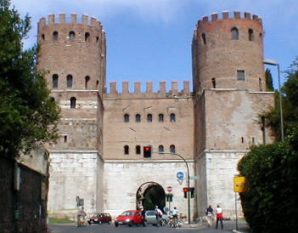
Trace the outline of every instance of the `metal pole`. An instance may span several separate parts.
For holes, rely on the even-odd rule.
[[[171,201],[170,200],[171,200],[169,196],[169,211],[171,210]]]
[[[279,63],[278,63],[273,60],[267,59],[262,62],[265,64],[270,65],[277,66],[278,83],[279,95],[279,102],[280,118],[280,126],[281,140],[283,143],[284,139],[284,126],[283,115],[282,98],[281,88],[280,79],[280,67]]]
[[[188,189],[188,224],[192,223],[191,222],[190,217],[190,194],[191,196],[190,191],[190,182],[189,169],[187,165],[188,175],[188,185],[187,183]]]
[[[236,222],[236,230],[238,230],[238,221],[237,208],[237,194],[235,191],[235,208]]]
[[[188,224],[190,224],[191,223],[190,218],[190,182],[189,167],[187,162],[181,155],[177,153],[163,152],[157,152],[160,154],[168,154],[175,155],[182,159],[184,162],[186,166],[187,170],[187,186],[188,190],[187,197],[188,201],[187,199],[188,206],[187,204],[188,212]]]
[[[174,153],[170,153],[179,157],[185,162],[187,169],[187,186],[188,190],[187,197],[188,201],[187,199],[188,203],[188,224],[192,223],[191,222],[190,217],[190,182],[189,167],[187,162],[180,154]]]
[[[277,64],[278,78],[279,94],[279,99],[280,115],[280,120],[281,136],[281,140],[283,143],[284,139],[284,128],[283,115],[282,98],[281,88],[280,79],[280,66],[278,62]]]

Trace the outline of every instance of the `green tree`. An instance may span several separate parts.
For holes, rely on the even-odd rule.
[[[26,36],[30,29],[30,18],[26,15],[23,20],[14,8],[10,8],[10,0],[0,0],[0,96],[0,156],[6,156],[12,158],[16,157],[21,152],[29,152],[35,145],[53,140],[57,138],[57,122],[59,118],[59,110],[54,100],[50,97],[50,93],[47,88],[43,73],[37,71],[37,48],[35,47],[24,51],[22,41]]]
[[[282,104],[283,114],[284,132],[286,137],[288,136],[292,128],[298,125],[298,104],[297,106],[298,100],[298,57],[292,64],[290,68],[286,71],[287,75],[287,79],[281,89],[281,93],[275,92],[275,107],[268,112],[263,115],[267,121],[267,125],[272,128],[276,137],[280,139],[280,116],[279,97],[280,93],[282,95]]]
[[[284,117],[284,121],[286,140],[283,142],[278,142],[271,145],[263,145],[255,147],[245,156],[238,162],[238,169],[241,175],[247,177],[247,192],[240,194],[244,215],[254,233],[267,233],[288,232],[292,233],[297,232],[296,223],[298,216],[298,155],[298,62],[297,58],[287,72],[288,77],[282,88],[282,96]],[[266,115],[270,126],[273,126],[278,135],[280,131],[280,115],[278,101],[278,93],[276,93],[276,107]]]
[[[281,140],[281,122],[280,105],[279,94],[281,94],[277,91],[275,91],[274,98],[274,107],[272,107],[269,111],[264,113],[265,114],[261,114],[261,118],[264,117],[262,118],[266,119],[266,126],[271,128],[273,136],[279,141]],[[283,104],[283,117],[285,114],[285,107]],[[283,98],[282,97],[282,102],[284,102]],[[285,125],[284,123],[284,127],[285,129]]]
[[[286,142],[284,143],[277,143],[270,145],[264,145],[253,148],[238,164],[238,169],[241,175],[245,176],[248,182],[247,192],[240,194],[241,202],[245,218],[252,229],[256,233],[269,233],[288,232],[292,233],[297,232],[296,225],[298,214],[297,206],[298,202],[297,190],[298,182],[298,155],[296,149],[294,151],[291,143]],[[293,135],[297,143],[298,138],[298,134]]]
[[[289,133],[294,126],[295,128],[298,124],[298,71],[298,58],[296,58],[296,59],[292,64],[288,70],[287,73],[287,80],[284,84],[282,88],[283,93],[285,113],[284,115],[286,127],[286,131]]]
[[[269,69],[266,69],[265,73],[265,77],[266,89],[268,91],[272,91],[274,90],[273,83],[272,75]]]

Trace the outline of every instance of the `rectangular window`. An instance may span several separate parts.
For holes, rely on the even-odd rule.
[[[59,79],[57,74],[54,74],[52,78],[52,87],[53,89],[57,89],[58,87],[58,79]]]
[[[67,88],[72,88],[73,84],[73,79],[72,75],[68,75],[67,78]]]
[[[57,89],[58,87],[58,79],[53,79],[52,87],[53,89]]]
[[[245,79],[245,71],[243,70],[237,70],[237,80],[239,80],[244,81]]]

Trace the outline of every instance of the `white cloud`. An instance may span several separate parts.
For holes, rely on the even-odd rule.
[[[224,10],[233,11],[237,10],[242,11],[246,11],[258,14],[263,17],[270,17],[271,20],[282,20],[293,19],[297,13],[298,7],[297,0],[287,0],[286,2],[283,0],[261,0],[257,1],[245,0],[70,0],[25,0],[12,0],[12,4],[16,6],[17,10],[23,14],[28,13],[34,17],[36,16],[47,15],[50,13],[58,13],[62,12],[69,13],[77,12],[78,14],[87,13],[88,15],[104,17],[112,17],[125,12],[137,15],[140,19],[151,20],[169,21],[174,19],[178,12],[183,10],[184,6],[190,6],[202,13],[209,16],[212,12],[221,12]]]
[[[45,17],[50,14],[67,13],[65,14],[76,13],[79,15],[84,14],[98,18],[102,22],[121,22],[122,17],[133,16],[136,22],[154,22],[160,24],[168,24],[179,21],[181,16],[188,20],[194,20],[191,25],[195,25],[194,21],[199,19],[204,16],[210,16],[213,12],[234,11],[249,12],[260,16],[263,20],[265,30],[272,38],[265,37],[267,46],[273,42],[272,39],[276,40],[274,44],[278,44],[278,47],[285,46],[290,47],[289,51],[297,51],[296,41],[298,40],[298,24],[297,17],[298,7],[297,0],[260,0],[256,1],[248,0],[70,0],[12,0],[12,5],[15,5],[17,10],[24,16],[27,12],[32,18],[32,34],[30,39],[25,43],[30,43],[29,46],[35,43],[37,31],[36,24],[41,17]]]
[[[13,6],[15,6],[18,11],[23,16],[28,13],[32,20],[32,33],[30,36],[29,40],[25,41],[25,47],[30,47],[35,43],[36,39],[35,39],[37,32],[37,23],[40,18],[46,17],[50,14],[54,14],[65,13],[65,14],[76,13],[79,15],[84,14],[97,18],[101,21],[114,19],[119,20],[119,16],[124,17],[127,15],[134,16],[139,20],[147,22],[153,21],[154,22],[168,23],[175,19],[177,12],[181,10],[186,5],[196,1],[194,0],[70,0],[26,0],[12,0],[11,2]]]
[[[194,0],[121,0],[74,0],[70,1],[66,0],[45,0],[41,1],[37,0],[12,0],[12,4],[16,6],[17,10],[23,14],[28,13],[34,17],[43,15],[47,15],[50,13],[71,13],[75,12],[80,13],[87,13],[88,15],[106,17],[112,17],[120,13],[126,12],[128,11],[133,14],[144,20],[159,20],[167,22],[173,18],[179,9],[188,4],[194,1]]]

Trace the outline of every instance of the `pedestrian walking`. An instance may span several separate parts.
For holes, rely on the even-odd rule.
[[[161,223],[162,213],[163,215],[162,211],[157,207],[159,206],[156,206],[155,209],[156,223],[157,228],[159,225],[163,225]]]
[[[221,205],[217,205],[216,212],[216,229],[218,229],[218,223],[219,221],[221,225],[221,229],[223,229],[223,211],[221,207],[219,206]]]
[[[206,216],[208,227],[211,227],[213,223],[213,219],[214,215],[212,206],[210,204],[206,210]]]

